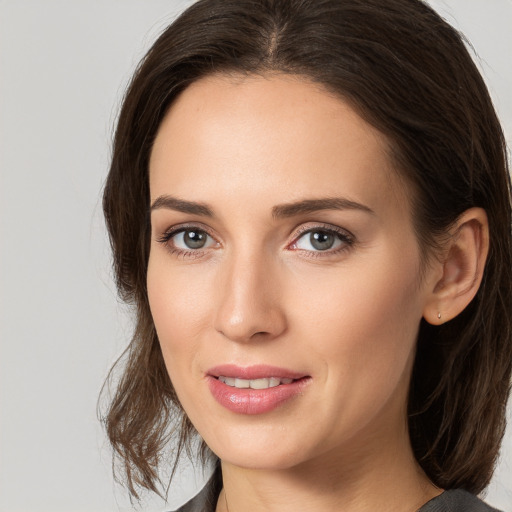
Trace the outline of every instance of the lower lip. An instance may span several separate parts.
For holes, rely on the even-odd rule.
[[[289,384],[283,384],[273,387],[265,389],[241,389],[227,385],[214,377],[208,375],[207,380],[210,391],[219,404],[231,411],[238,414],[253,415],[261,414],[272,411],[281,405],[295,397],[302,394],[303,390],[312,379],[309,377],[299,379]]]

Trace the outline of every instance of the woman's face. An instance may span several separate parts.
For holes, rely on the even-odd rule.
[[[300,78],[278,76],[241,78],[211,77],[196,82],[183,92],[162,122],[151,156],[150,177],[152,237],[147,282],[151,309],[169,375],[187,415],[212,450],[227,463],[254,468],[288,468],[326,456],[372,455],[404,444],[406,432],[406,400],[418,328],[429,293],[431,278],[420,279],[420,255],[412,224],[410,204],[388,156],[386,140],[341,100]]]

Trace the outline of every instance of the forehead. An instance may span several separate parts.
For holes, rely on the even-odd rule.
[[[222,198],[239,196],[243,202],[247,192],[258,198],[259,205],[304,199],[304,195],[322,197],[341,194],[355,200],[371,202],[374,207],[389,206],[390,200],[402,208],[405,195],[399,192],[400,181],[392,167],[388,142],[382,134],[362,119],[348,103],[319,86],[299,77],[284,75],[236,77],[222,75],[204,78],[192,84],[178,97],[163,120],[156,138],[150,161],[150,185],[152,201],[160,194],[169,193],[188,199],[211,202]]]

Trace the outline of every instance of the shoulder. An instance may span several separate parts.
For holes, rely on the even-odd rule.
[[[462,489],[458,489],[456,490],[449,490],[444,492],[440,495],[426,503],[418,512],[499,512],[497,509],[493,508],[474,495]]]

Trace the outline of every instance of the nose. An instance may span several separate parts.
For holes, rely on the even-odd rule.
[[[215,320],[215,329],[225,337],[236,342],[246,342],[254,340],[269,340],[274,339],[286,331],[287,324],[282,302],[279,275],[277,264],[260,256],[241,255],[226,261],[218,283],[219,299],[216,309]]]

